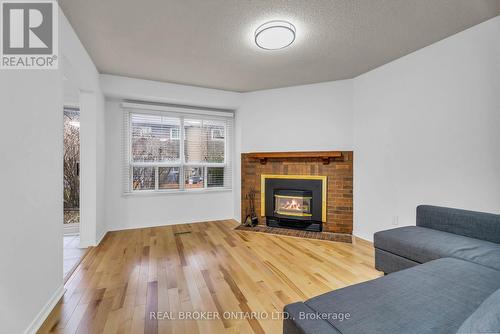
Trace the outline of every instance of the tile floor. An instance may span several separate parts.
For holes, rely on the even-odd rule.
[[[79,248],[80,239],[79,235],[65,235],[63,239],[63,277],[66,278],[69,273],[71,273],[72,269],[78,264],[88,250],[85,248]]]

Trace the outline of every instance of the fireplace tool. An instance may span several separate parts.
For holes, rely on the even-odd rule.
[[[250,212],[246,217],[243,225],[253,227],[257,225],[258,223],[258,218],[255,211],[255,192],[256,191],[252,190],[245,196],[249,203],[249,210]]]

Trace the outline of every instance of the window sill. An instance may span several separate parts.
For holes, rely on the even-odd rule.
[[[133,197],[154,196],[160,196],[183,195],[188,195],[205,194],[214,193],[227,192],[231,192],[234,190],[231,188],[217,188],[215,189],[200,189],[178,190],[169,190],[157,191],[153,190],[135,191],[126,193],[122,193],[122,197]]]

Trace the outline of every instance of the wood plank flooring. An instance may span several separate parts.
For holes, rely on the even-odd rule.
[[[39,333],[272,333],[282,333],[282,319],[271,319],[279,316],[285,304],[309,298],[331,290],[378,277],[382,274],[374,269],[373,247],[370,243],[357,239],[351,244],[280,236],[261,233],[232,230],[238,223],[229,220],[112,232],[108,234],[99,246],[91,250],[67,282],[65,295],[44,323]],[[182,320],[178,318],[190,315],[194,317],[203,316],[216,319]]]

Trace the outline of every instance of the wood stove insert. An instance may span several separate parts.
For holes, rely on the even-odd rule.
[[[261,175],[261,212],[265,214],[267,226],[321,232],[323,223],[326,222],[326,212],[327,180],[326,176],[292,175]]]

